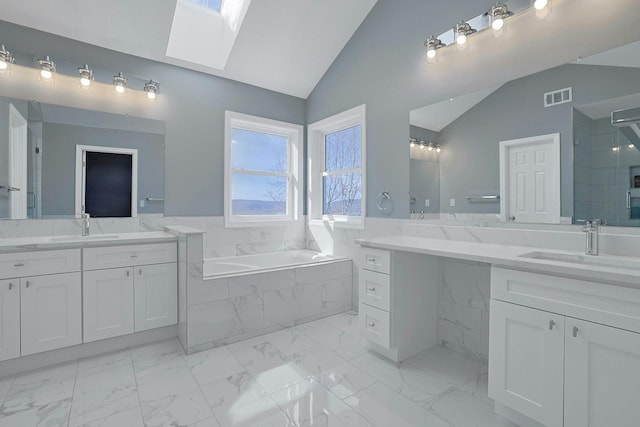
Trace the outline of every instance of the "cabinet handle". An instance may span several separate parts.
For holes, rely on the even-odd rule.
[[[550,320],[549,323],[549,330],[553,330],[553,329],[556,324],[554,320]]]
[[[367,261],[369,263],[376,263],[376,259],[374,258],[368,258]]]
[[[128,269],[126,272],[126,276],[129,277],[130,277],[130,272]]]
[[[137,258],[138,256],[134,254],[129,257],[133,258]]]
[[[22,263],[18,263],[14,264],[14,267],[22,267],[25,265]]]
[[[369,327],[374,328],[376,324],[374,323],[370,323],[366,325]]]
[[[369,288],[367,289],[371,292],[375,292],[376,290],[375,286],[374,288]]]
[[[30,281],[26,281],[26,288],[29,288],[30,286]]]
[[[11,290],[12,290],[13,286],[13,283],[9,283],[9,285],[8,289]]]
[[[576,338],[578,334],[579,330],[578,327],[574,326],[573,329],[573,337]]]
[[[143,270],[139,269],[139,275],[142,275],[142,271]]]

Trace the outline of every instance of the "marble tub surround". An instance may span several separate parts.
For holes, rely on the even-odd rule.
[[[49,368],[0,379],[0,427],[48,425],[59,427],[100,426],[121,426],[132,427],[176,425],[194,427],[274,426],[279,427],[325,426],[396,427],[432,426],[437,427],[507,427],[513,425],[493,413],[492,403],[487,397],[487,365],[439,346],[398,365],[394,365],[366,350],[356,334],[357,316],[339,315],[269,334],[260,338],[216,348],[192,355],[185,355],[179,343],[174,339],[80,360]],[[350,353],[336,352],[336,341],[352,341]]]
[[[238,341],[350,309],[352,305],[352,260],[337,260],[318,265],[300,266],[273,271],[256,273],[224,278],[200,280],[194,279],[189,274],[186,299],[187,324],[186,349],[190,353]]]

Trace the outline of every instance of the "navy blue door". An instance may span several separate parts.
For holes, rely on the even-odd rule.
[[[131,217],[132,165],[132,156],[128,154],[102,153],[86,151],[86,158],[85,207],[85,212],[89,213],[91,217]]]

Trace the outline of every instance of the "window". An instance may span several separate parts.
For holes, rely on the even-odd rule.
[[[363,105],[315,123],[309,126],[309,213],[311,221],[332,221],[337,225],[358,228],[364,228],[365,206],[365,184],[366,180],[365,169],[366,128],[365,123],[366,109]]]
[[[225,226],[236,227],[262,225],[280,225],[301,219],[300,186],[299,172],[301,163],[302,126],[227,111],[225,130]]]

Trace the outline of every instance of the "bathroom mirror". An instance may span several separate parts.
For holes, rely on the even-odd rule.
[[[164,210],[164,122],[159,121],[67,107],[5,97],[0,97],[0,218],[20,219],[35,218],[47,219],[76,217],[83,210],[93,217],[132,217],[151,214],[162,215]]]
[[[422,151],[419,146],[411,147],[409,202],[413,214],[429,213],[445,219],[454,214],[459,217],[518,222],[579,223],[582,219],[601,218],[609,225],[640,226],[640,142],[629,141],[629,131],[611,125],[611,115],[614,111],[640,107],[640,80],[640,41],[572,63],[564,65],[418,109],[410,111],[410,137],[439,144],[442,151],[429,157],[439,165],[439,203],[432,203],[432,189],[427,197],[418,190],[432,187],[436,175],[417,161]],[[511,193],[501,199],[501,173],[509,179],[509,146],[537,147],[548,142],[550,148],[546,151],[531,148],[531,158],[528,175],[511,165],[513,187],[520,185],[529,191],[506,202]],[[526,197],[546,210],[557,212],[551,217],[515,214],[514,204],[526,202]],[[528,157],[512,152],[513,163]],[[535,168],[549,159],[547,170]],[[536,185],[545,180],[554,184],[545,187]],[[428,211],[427,204],[439,207],[439,211]],[[501,159],[501,141],[504,145]]]

